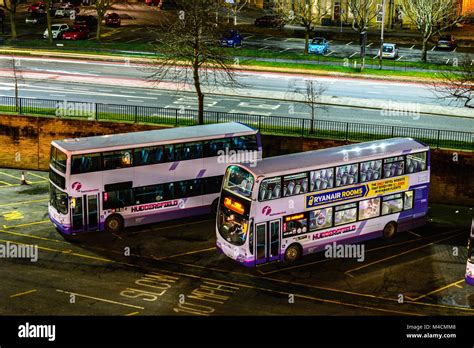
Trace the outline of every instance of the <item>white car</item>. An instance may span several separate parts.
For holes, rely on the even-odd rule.
[[[62,33],[66,31],[70,27],[66,24],[53,24],[51,27],[52,35],[53,39],[56,39],[60,38]],[[46,39],[48,38],[48,30],[47,27],[43,34],[43,38]]]
[[[71,17],[71,14],[75,15],[74,16],[78,14],[79,11],[76,9],[63,7],[61,8],[56,9],[54,16],[63,18],[64,17]]]
[[[398,57],[399,53],[399,52],[398,48],[396,44],[386,43],[383,44],[382,53],[382,58],[396,59]],[[380,50],[379,48],[378,55],[379,57],[380,55]]]

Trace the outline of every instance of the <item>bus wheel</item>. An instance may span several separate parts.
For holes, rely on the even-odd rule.
[[[213,214],[217,214],[218,206],[219,198],[218,198],[214,200],[211,206],[211,211]]]
[[[292,244],[286,249],[285,254],[285,261],[289,263],[295,262],[296,261],[300,258],[302,253],[301,246],[297,244]]]
[[[383,230],[383,237],[386,239],[390,239],[394,237],[396,235],[397,231],[397,225],[396,223],[392,221],[385,226]]]
[[[113,233],[121,231],[123,228],[123,219],[121,216],[117,215],[113,215],[108,217],[105,221],[105,230],[108,232]]]

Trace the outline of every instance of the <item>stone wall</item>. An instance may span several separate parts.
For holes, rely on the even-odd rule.
[[[48,170],[50,144],[52,140],[96,135],[111,134],[162,128],[157,126],[107,122],[64,120],[52,118],[20,116],[0,116],[0,141],[3,146],[0,152],[0,167],[4,167],[37,170]],[[432,167],[430,201],[451,204],[474,205],[474,153],[439,150],[432,150],[431,161]],[[262,139],[264,146],[264,157],[344,145],[343,141],[288,137],[264,135]]]

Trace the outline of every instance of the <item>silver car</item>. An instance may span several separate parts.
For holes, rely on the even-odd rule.
[[[399,53],[399,52],[398,48],[396,44],[388,43],[384,43],[382,49],[382,58],[396,59],[398,57]],[[378,56],[380,56],[380,50],[379,48]]]

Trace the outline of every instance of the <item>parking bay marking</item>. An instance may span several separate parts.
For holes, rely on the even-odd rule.
[[[63,293],[76,296],[77,297],[81,297],[98,301],[114,304],[132,308],[144,310],[145,308],[143,307],[129,304],[111,300],[102,298],[95,297],[87,295],[74,292],[67,291],[59,289],[56,289],[57,292]]]
[[[33,290],[26,291],[12,295],[11,294],[10,298],[13,298],[25,295],[36,292],[38,291],[35,289],[31,289]]]
[[[434,241],[428,244],[422,245],[422,246],[411,249],[398,254],[392,255],[388,257],[368,263],[364,265],[354,268],[343,273],[348,274],[373,265],[382,262],[386,261],[411,252],[414,251],[433,245],[439,242],[453,238],[462,234],[464,232],[460,232],[442,239]]]
[[[199,275],[188,274],[180,272],[174,272],[162,270],[162,271],[191,278],[199,279],[205,281],[217,282],[227,284],[235,287],[239,287],[277,294],[288,296],[293,294],[295,298],[301,298],[309,300],[346,306],[366,309],[385,312],[401,314],[406,315],[417,316],[421,316],[421,314],[410,312],[405,312],[373,307],[358,305],[335,300],[324,299],[302,294],[298,294],[276,290],[264,288],[258,286],[218,280],[212,278],[197,276]]]

